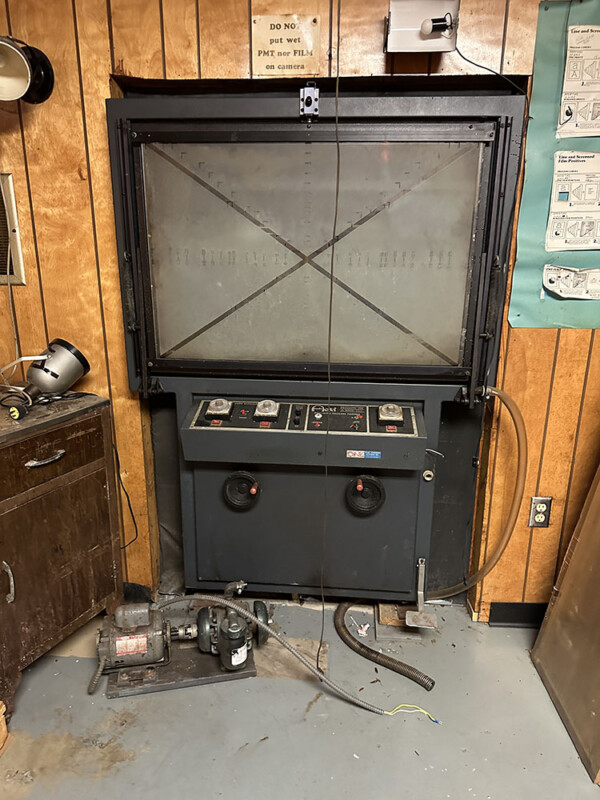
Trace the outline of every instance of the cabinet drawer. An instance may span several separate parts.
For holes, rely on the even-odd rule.
[[[104,449],[102,423],[99,414],[91,417],[80,419],[55,430],[45,431],[35,436],[0,449],[0,502],[103,457]]]

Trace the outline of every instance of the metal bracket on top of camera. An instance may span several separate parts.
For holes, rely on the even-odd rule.
[[[309,128],[314,118],[315,119],[319,117],[319,100],[320,94],[319,90],[316,86],[315,82],[309,81],[306,85],[300,89],[300,117],[307,122]]]

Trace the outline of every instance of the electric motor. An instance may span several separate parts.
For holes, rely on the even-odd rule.
[[[97,651],[99,660],[104,660],[105,668],[110,668],[160,663],[164,658],[169,646],[170,634],[160,609],[152,609],[147,602],[120,606],[116,609],[113,620],[108,616],[104,619],[102,627],[98,633],[97,642]]]
[[[234,671],[243,668],[247,660],[248,654],[248,647],[247,640],[249,632],[246,621],[234,611],[228,611],[219,625],[219,632],[217,644],[221,664],[225,669]]]

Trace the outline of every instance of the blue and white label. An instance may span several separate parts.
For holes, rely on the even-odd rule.
[[[346,458],[365,459],[381,459],[382,455],[381,451],[374,451],[352,450],[346,450]]]

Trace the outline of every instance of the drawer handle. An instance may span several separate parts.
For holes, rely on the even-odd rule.
[[[59,449],[52,455],[47,458],[39,460],[34,458],[26,462],[24,466],[27,468],[33,468],[42,467],[57,461],[64,457],[67,452],[63,449]]]
[[[9,565],[4,561],[2,561],[2,570],[8,574],[9,580],[9,592],[6,596],[6,603],[13,603],[15,599],[15,586],[14,577],[11,569]]]

